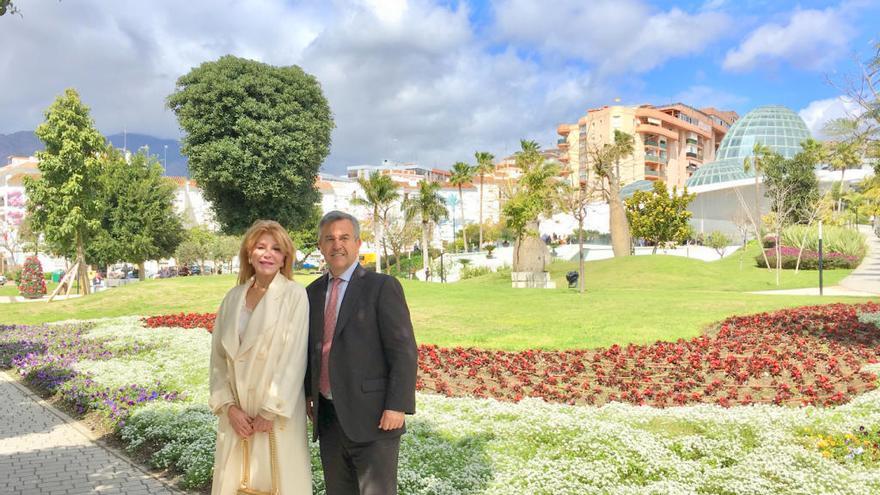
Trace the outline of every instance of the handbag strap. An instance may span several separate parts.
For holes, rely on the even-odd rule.
[[[272,484],[271,494],[275,495],[279,495],[279,481],[278,477],[279,473],[278,464],[277,443],[274,427],[268,432],[270,452],[270,460]],[[240,486],[245,489],[249,488],[250,480],[250,442],[248,438],[242,438],[241,442],[242,446],[242,469]]]

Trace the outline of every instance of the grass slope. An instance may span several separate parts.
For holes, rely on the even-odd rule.
[[[866,299],[799,296],[772,296],[749,294],[744,292],[777,288],[774,273],[754,267],[754,256],[760,252],[754,246],[746,252],[741,270],[738,253],[714,263],[672,256],[641,256],[590,262],[586,269],[587,292],[582,295],[565,287],[564,273],[576,268],[576,263],[555,263],[551,270],[559,290],[512,289],[506,274],[493,274],[452,284],[429,284],[413,281],[403,281],[418,341],[446,346],[473,346],[511,350],[530,348],[565,349],[672,340],[697,336],[705,326],[731,315],[753,313],[788,307],[836,302],[860,302]],[[88,319],[102,317],[215,311],[226,291],[235,284],[234,275],[151,280],[100,293],[86,298],[50,303],[0,304],[0,323],[36,323],[69,319]],[[817,286],[817,272],[794,273],[785,271],[779,289]],[[834,285],[849,273],[845,269],[825,272],[826,285]],[[305,285],[314,279],[314,275],[297,275],[297,280]]]

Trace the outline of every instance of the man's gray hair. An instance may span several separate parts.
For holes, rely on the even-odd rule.
[[[360,228],[359,221],[353,216],[351,214],[336,210],[326,213],[320,220],[318,227],[318,238],[320,243],[321,236],[321,232],[324,226],[340,220],[348,220],[353,224],[355,240],[360,238]]]

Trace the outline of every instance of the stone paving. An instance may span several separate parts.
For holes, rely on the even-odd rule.
[[[96,441],[87,429],[61,412],[45,403],[0,370],[0,494],[34,495],[115,494],[140,495],[184,493],[174,489],[133,464],[122,455]]]

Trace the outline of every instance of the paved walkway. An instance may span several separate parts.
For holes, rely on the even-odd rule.
[[[96,442],[92,434],[81,425],[40,399],[16,382],[4,372],[0,370],[0,494],[33,495],[120,494],[132,495],[175,494],[181,493],[137,467],[122,455]]]
[[[823,295],[834,296],[880,297],[880,240],[870,226],[859,226],[859,230],[865,235],[868,246],[868,251],[861,264],[837,285],[823,288]],[[782,290],[759,291],[754,293],[758,294],[779,295],[819,295],[818,287],[810,288]]]

